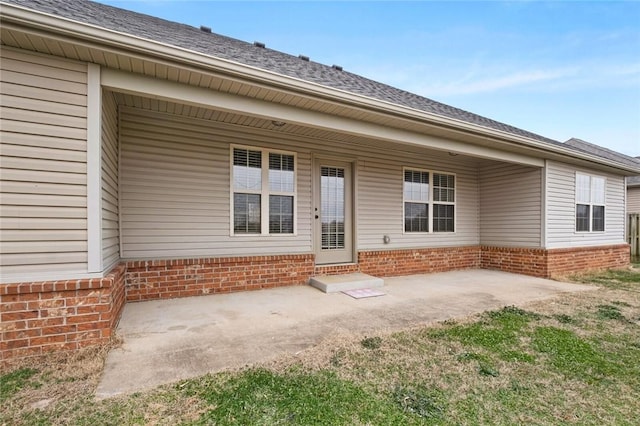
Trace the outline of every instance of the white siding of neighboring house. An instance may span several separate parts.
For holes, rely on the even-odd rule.
[[[640,213],[640,185],[635,187],[629,187],[627,190],[627,213]]]
[[[0,238],[2,242],[0,250],[0,275],[5,282],[25,274],[87,272],[86,162],[87,114],[87,64],[0,47],[0,83],[1,179]]]
[[[560,248],[625,243],[624,229],[625,189],[624,177],[591,170],[553,161],[548,161],[547,170],[547,224],[546,228],[547,242],[547,248]],[[606,177],[605,232],[575,232],[575,178],[576,172],[597,176]]]
[[[101,178],[102,182],[102,248],[103,268],[106,272],[119,261],[119,257],[118,188],[118,120],[116,100],[111,92],[104,92],[102,96],[102,118],[101,122],[102,128],[102,156],[101,160],[102,168]]]
[[[502,163],[497,163],[479,168],[480,203],[480,241],[482,245],[518,247],[541,247],[542,201],[542,169]]]
[[[312,253],[311,214],[311,167],[313,154],[333,156],[356,163],[357,240],[359,250],[478,245],[478,195],[476,167],[446,153],[423,151],[421,155],[397,150],[382,151],[376,148],[347,146],[327,141],[311,140],[195,119],[121,107],[120,219],[121,219],[122,258],[168,258],[300,253]],[[293,236],[230,236],[230,143],[296,152],[297,157],[297,234]],[[456,233],[403,234],[403,166],[414,167],[457,174]],[[391,236],[391,244],[383,244],[384,234]]]

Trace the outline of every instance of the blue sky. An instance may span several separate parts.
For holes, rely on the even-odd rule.
[[[215,32],[249,42],[261,41],[271,48],[295,55],[303,54],[318,62],[341,65],[346,70],[561,141],[576,137],[634,156],[640,156],[640,1],[560,2],[517,1],[513,2],[410,2],[352,1],[280,2],[157,0],[99,0],[104,3],[196,26],[209,26]]]

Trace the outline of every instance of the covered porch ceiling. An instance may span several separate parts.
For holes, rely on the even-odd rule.
[[[119,107],[132,108],[221,123],[261,132],[276,133],[282,138],[289,138],[315,141],[320,145],[324,142],[335,142],[356,147],[367,147],[385,151],[394,151],[398,150],[398,144],[379,139],[281,121],[238,113],[224,111],[217,109],[158,99],[108,90],[104,95],[113,97]],[[477,167],[504,162],[500,160],[457,153],[453,151],[429,150],[424,147],[408,144],[402,144],[402,150],[419,156],[431,153],[430,156],[446,156],[455,157],[458,162]]]

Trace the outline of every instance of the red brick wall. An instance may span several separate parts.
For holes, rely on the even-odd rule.
[[[191,296],[261,289],[293,285],[306,284],[314,272],[314,257],[311,253],[304,255],[289,255],[218,258],[141,261],[126,261],[126,293],[127,301],[134,301]]]
[[[72,350],[109,341],[113,330],[117,324],[124,302],[124,265],[118,265],[104,278],[5,284],[0,287],[0,365],[8,364],[9,360],[42,355],[48,352]]]
[[[360,264],[348,263],[350,264],[328,265],[319,265],[315,266],[314,271],[314,275],[334,275],[347,274],[360,272]]]
[[[397,250],[375,251],[363,251],[358,253],[358,262],[362,272],[368,274],[379,277],[408,275],[413,274],[439,272],[480,267],[480,250],[478,246],[459,247]]]
[[[629,265],[630,261],[630,247],[627,243],[617,245],[588,247],[561,249],[552,249],[548,250],[548,273],[550,277],[559,276],[578,272],[610,268],[623,267]]]
[[[621,244],[608,246],[545,250],[541,249],[470,246],[446,248],[371,251],[363,251],[358,254],[358,264],[315,266],[313,254],[224,258],[141,261],[131,261],[117,265],[105,278],[6,284],[0,286],[0,366],[16,359],[41,355],[52,351],[71,350],[108,341],[117,325],[125,301],[131,301],[179,297],[305,284],[313,274],[329,274],[362,272],[381,277],[445,271],[479,267],[543,277],[556,276],[580,271],[624,266],[629,264],[629,245]]]
[[[547,254],[546,249],[534,248],[488,247],[484,245],[481,249],[481,268],[497,270],[540,277],[548,277]]]
[[[547,278],[585,271],[619,267],[623,267],[629,264],[630,258],[630,249],[628,243],[616,245],[559,249],[549,249],[494,247],[483,246],[481,254],[481,268],[486,269],[495,269],[510,272]]]

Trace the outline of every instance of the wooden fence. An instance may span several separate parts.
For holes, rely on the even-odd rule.
[[[631,257],[634,258],[640,257],[640,214],[636,213],[633,213],[628,215],[628,229],[627,240],[631,247]]]

